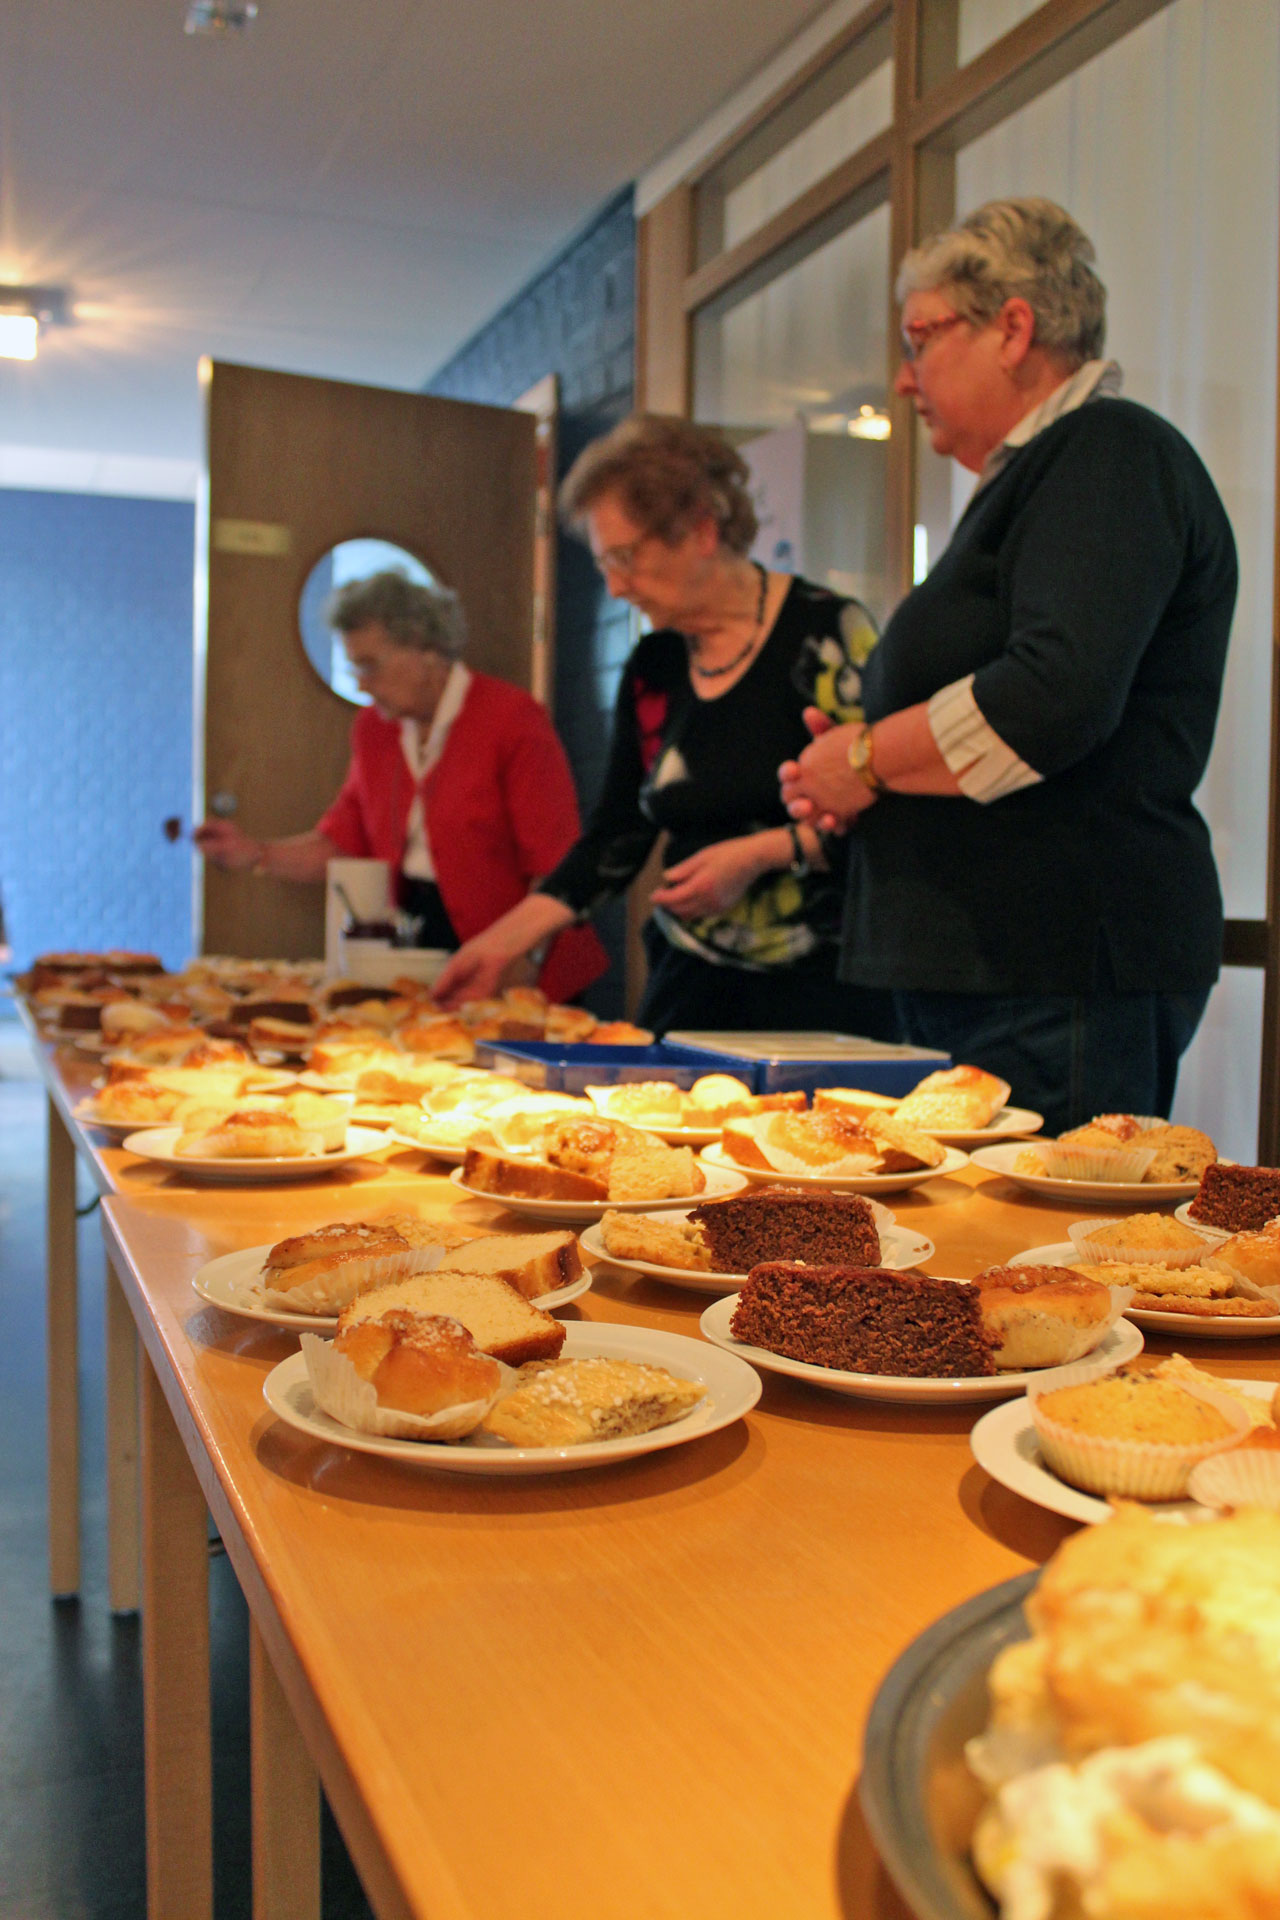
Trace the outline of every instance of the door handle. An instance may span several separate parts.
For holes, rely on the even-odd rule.
[[[209,809],[212,814],[222,818],[229,818],[234,815],[238,807],[238,796],[230,791],[221,790],[214,793],[210,798]]]

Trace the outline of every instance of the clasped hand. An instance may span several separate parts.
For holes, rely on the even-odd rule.
[[[810,823],[822,832],[844,832],[857,816],[874,802],[876,795],[850,766],[847,752],[855,730],[849,725],[838,725],[817,707],[805,708],[803,718],[814,738],[797,759],[784,762],[778,769],[783,802],[792,818]]]

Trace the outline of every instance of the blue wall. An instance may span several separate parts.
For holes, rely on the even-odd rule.
[[[189,829],[191,782],[193,507],[188,503],[0,489],[0,886],[15,962],[21,966],[42,949],[120,946],[151,949],[176,966],[192,949],[190,838],[172,844],[163,838],[162,821],[177,814]]]
[[[588,225],[436,374],[425,390],[453,398],[508,405],[548,373],[560,377],[560,475],[583,448],[632,409],[634,389],[635,219],[630,187],[605,204]],[[586,808],[595,800],[603,772],[618,676],[628,650],[629,609],[609,599],[583,544],[562,535],[559,541],[554,712]],[[622,1012],[624,911],[620,903],[595,921],[615,960],[608,976],[587,998],[598,1013]]]

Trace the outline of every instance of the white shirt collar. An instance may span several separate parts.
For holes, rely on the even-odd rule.
[[[983,466],[976,491],[987,484],[1007,463],[1013,454],[1059,418],[1090,401],[1119,395],[1123,381],[1123,372],[1115,360],[1094,359],[1085,363],[1063,381],[1040,403],[1021,418],[989,456]]]
[[[460,661],[453,661],[429,728],[425,734],[421,723],[412,719],[403,719],[400,724],[402,748],[407,762],[417,781],[421,782],[437,763],[443,751],[449,732],[463,705],[472,677],[468,668]]]

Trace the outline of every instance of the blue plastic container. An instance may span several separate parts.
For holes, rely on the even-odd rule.
[[[731,1072],[746,1080],[755,1092],[763,1094],[849,1085],[895,1097],[905,1096],[929,1073],[952,1066],[952,1058],[944,1052],[838,1034],[704,1034],[680,1032],[666,1042],[685,1055],[697,1055],[705,1064],[703,1070]]]
[[[662,1079],[687,1090],[700,1077],[712,1071],[734,1073],[753,1091],[758,1090],[758,1063],[722,1053],[710,1059],[706,1051],[661,1042],[646,1046],[620,1046],[489,1040],[476,1042],[476,1064],[517,1079],[530,1087],[579,1095],[587,1086]]]
[[[758,1052],[754,1035],[739,1036],[752,1053],[741,1053],[683,1036],[644,1047],[491,1040],[476,1043],[476,1063],[543,1090],[581,1094],[587,1086],[662,1079],[686,1089],[705,1073],[733,1073],[756,1094],[853,1085],[897,1097],[907,1094],[929,1072],[952,1065],[948,1054],[857,1039],[853,1036],[805,1036],[804,1043],[829,1039],[839,1052],[772,1051],[768,1043],[776,1036],[761,1036]]]

